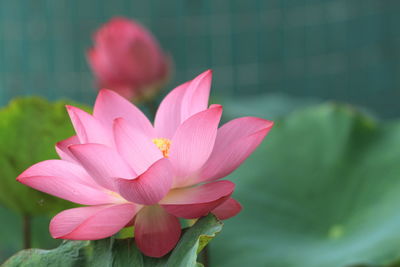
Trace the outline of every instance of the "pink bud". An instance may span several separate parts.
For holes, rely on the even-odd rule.
[[[157,41],[149,31],[135,21],[120,17],[115,17],[101,27],[94,35],[94,46],[87,51],[87,58],[92,70],[97,78],[97,86],[100,88],[107,88],[115,91],[126,98],[130,100],[149,97],[156,93],[162,84],[166,81],[169,71],[169,57],[164,54]]]

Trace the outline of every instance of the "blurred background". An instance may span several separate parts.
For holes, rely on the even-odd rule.
[[[171,54],[175,63],[176,70],[169,88],[192,78],[209,67],[215,71],[213,89],[213,95],[238,97],[266,93],[279,93],[302,97],[314,97],[344,101],[371,108],[383,117],[393,117],[400,114],[398,102],[400,95],[400,36],[398,29],[400,22],[400,2],[395,0],[198,0],[173,1],[151,0],[146,1],[124,0],[86,0],[38,0],[32,1],[6,0],[0,2],[0,104],[5,105],[13,96],[38,94],[51,99],[68,98],[83,102],[91,103],[95,95],[93,78],[85,58],[85,52],[92,44],[91,36],[94,30],[114,16],[119,15],[137,19],[153,32],[165,50]]]
[[[135,19],[152,31],[165,51],[170,54],[174,62],[173,76],[163,93],[192,78],[208,68],[214,69],[213,99],[230,99],[234,105],[229,105],[232,117],[243,114],[260,115],[273,104],[278,111],[282,98],[288,110],[300,98],[305,103],[313,103],[328,100],[350,103],[367,109],[376,116],[385,119],[392,119],[400,116],[400,15],[400,1],[396,0],[188,0],[177,1],[149,0],[144,1],[128,0],[37,0],[33,1],[13,0],[2,0],[0,4],[0,106],[4,106],[15,96],[38,95],[51,100],[68,99],[92,105],[96,95],[93,77],[85,57],[85,52],[92,44],[92,33],[115,15]],[[0,233],[0,262],[22,247],[21,220],[17,215],[0,206],[0,218],[2,229]],[[53,246],[58,243],[47,237],[47,216],[33,219],[33,246]],[[256,107],[263,111],[248,110],[249,107]],[[252,195],[244,190],[241,196]],[[231,235],[237,228],[231,225]]]

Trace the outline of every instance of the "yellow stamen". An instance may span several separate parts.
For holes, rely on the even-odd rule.
[[[169,154],[169,150],[171,145],[171,141],[169,139],[163,138],[155,138],[157,139],[153,139],[152,141],[159,149],[163,154],[164,157],[168,158]]]

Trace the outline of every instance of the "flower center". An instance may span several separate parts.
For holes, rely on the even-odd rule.
[[[169,150],[171,145],[171,141],[169,139],[165,138],[155,138],[157,139],[153,139],[152,141],[158,148],[162,153],[164,157],[168,158],[169,154]]]

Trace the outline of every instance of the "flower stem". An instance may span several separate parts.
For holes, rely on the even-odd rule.
[[[30,248],[31,246],[31,216],[26,214],[24,214],[23,217],[23,245],[24,249]]]
[[[201,261],[200,259],[201,263],[205,266],[203,267],[209,267],[209,244],[205,247],[204,247],[200,255],[201,257]]]

